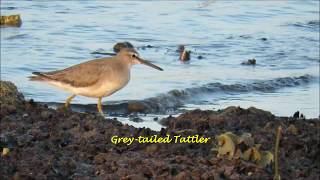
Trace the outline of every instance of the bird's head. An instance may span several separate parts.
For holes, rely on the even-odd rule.
[[[128,63],[133,64],[131,65],[138,64],[143,64],[149,66],[158,70],[163,71],[163,69],[155,65],[150,62],[139,57],[139,53],[132,48],[122,48],[118,54],[118,55],[120,58]]]

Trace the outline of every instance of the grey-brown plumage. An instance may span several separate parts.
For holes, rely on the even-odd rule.
[[[72,99],[77,95],[99,98],[98,105],[98,109],[100,113],[102,113],[101,106],[101,101],[102,97],[105,97],[110,95],[124,87],[130,80],[130,70],[133,64],[144,64],[152,67],[162,71],[160,67],[154,65],[147,61],[140,58],[135,50],[130,48],[123,48],[117,55],[113,57],[104,58],[92,60],[87,62],[72,66],[66,69],[49,72],[33,72],[34,76],[29,77],[31,81],[40,81],[48,83],[57,87],[63,89],[72,93],[72,96],[69,97],[66,102],[66,108]]]

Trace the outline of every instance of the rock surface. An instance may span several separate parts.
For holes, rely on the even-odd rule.
[[[17,14],[17,15],[1,16],[0,26],[9,26],[20,27],[22,23],[22,21],[20,17],[21,16]]]
[[[269,112],[254,108],[244,109],[237,107],[231,107],[217,111],[208,111],[194,110],[183,114],[175,118],[169,117],[160,121],[167,126],[158,133],[147,128],[136,128],[132,126],[122,124],[115,119],[106,119],[96,114],[72,112],[64,109],[54,110],[34,102],[18,99],[15,105],[16,111],[5,112],[1,111],[0,136],[0,149],[8,148],[8,153],[0,158],[0,179],[28,179],[32,178],[47,179],[174,179],[273,179],[274,171],[272,166],[262,168],[253,163],[238,159],[228,159],[224,157],[217,157],[217,153],[212,150],[216,142],[214,138],[221,133],[231,131],[236,134],[250,133],[256,142],[261,144],[261,150],[274,150],[275,130],[280,124],[284,130],[280,145],[280,170],[282,179],[318,179],[320,168],[319,137],[320,123],[319,119],[300,120],[276,117]],[[208,144],[140,144],[135,142],[130,145],[122,144],[115,145],[111,141],[112,136],[119,136],[138,137],[139,135],[148,136],[156,135],[161,136],[166,136],[166,134],[187,136],[197,134],[213,138]]]
[[[0,81],[0,103],[3,104],[12,105],[16,105],[22,101],[23,101],[23,96],[22,94],[18,92],[17,88],[12,82],[6,81]]]
[[[249,59],[245,62],[240,63],[243,65],[256,65],[256,60],[254,57],[253,59]]]

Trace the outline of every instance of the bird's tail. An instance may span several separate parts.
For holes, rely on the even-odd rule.
[[[44,74],[39,72],[32,72],[32,74],[36,75],[34,76],[30,76],[28,77],[30,81],[45,81],[50,80],[50,78]]]

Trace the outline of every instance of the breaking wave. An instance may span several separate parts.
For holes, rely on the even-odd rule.
[[[316,80],[316,77],[307,74],[302,76],[292,77],[287,77],[277,78],[269,80],[261,80],[251,81],[247,83],[223,84],[218,82],[210,83],[201,86],[188,88],[181,90],[172,90],[166,93],[153,97],[142,100],[130,100],[107,102],[107,105],[102,105],[111,112],[110,115],[127,115],[133,112],[151,113],[158,114],[170,114],[171,112],[175,112],[186,103],[193,102],[199,97],[203,95],[210,95],[216,93],[238,93],[261,92],[266,92],[264,93],[272,92],[279,89],[287,87],[295,87],[311,83],[312,81]],[[72,104],[72,108],[77,111],[85,112],[96,112],[96,104]],[[53,103],[44,103],[50,106],[58,106],[62,103]]]
[[[302,85],[307,84],[316,79],[315,77],[307,74],[302,76],[294,77],[287,77],[279,78],[268,80],[259,80],[246,83],[224,84],[218,82],[205,84],[199,87],[195,87],[187,88],[183,90],[173,90],[161,95],[143,100],[142,102],[147,105],[149,112],[157,113],[162,112],[166,112],[171,109],[173,110],[194,99],[201,95],[207,94],[220,93],[245,93],[257,91],[258,92],[272,92],[279,89],[287,87],[294,87]]]

